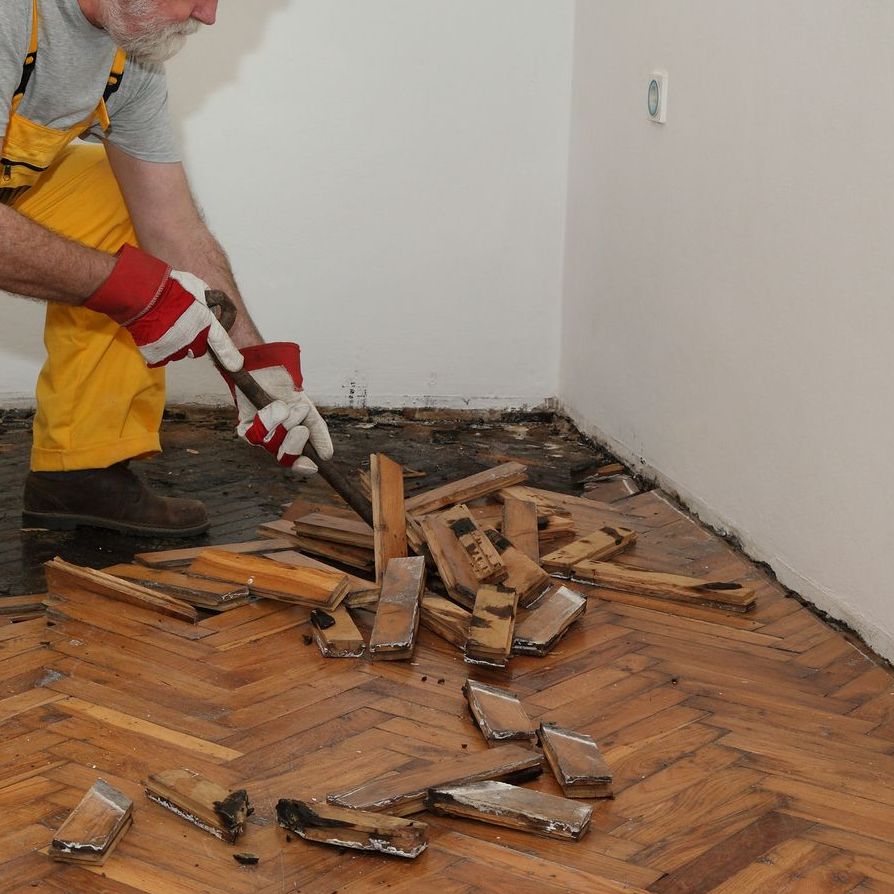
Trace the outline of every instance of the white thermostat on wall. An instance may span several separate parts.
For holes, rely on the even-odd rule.
[[[647,109],[649,117],[653,122],[663,124],[667,119],[667,109],[668,77],[666,73],[657,72],[651,74],[649,82],[647,99],[648,103]]]

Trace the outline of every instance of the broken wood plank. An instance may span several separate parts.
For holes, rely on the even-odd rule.
[[[56,832],[47,851],[52,858],[61,862],[103,864],[132,823],[132,800],[100,778],[90,789]]]
[[[282,827],[306,840],[335,846],[375,852],[413,859],[423,852],[427,846],[427,824],[372,812],[344,808],[322,803],[284,799],[280,799],[276,806],[277,823]]]
[[[556,541],[561,541],[575,535],[577,531],[575,522],[573,518],[556,515],[550,515],[538,520],[538,537],[541,553],[545,551],[546,546]]]
[[[503,503],[503,513],[502,534],[519,550],[533,561],[539,563],[540,559],[537,507],[534,502],[507,497]]]
[[[433,788],[427,793],[426,808],[438,814],[475,820],[503,827],[516,829],[555,839],[579,841],[588,830],[592,814],[592,808],[564,798],[496,781],[485,781],[471,784]]]
[[[548,654],[576,620],[586,611],[587,601],[585,596],[560,583],[550,588],[524,613],[520,612],[516,622],[512,650],[514,654],[523,654],[541,656]]]
[[[258,533],[272,538],[283,538],[288,541],[288,549],[297,548],[304,552],[332,560],[364,572],[374,570],[374,557],[372,549],[367,549],[304,535],[300,536],[295,533],[291,522],[281,519],[259,525]]]
[[[139,553],[134,556],[135,561],[141,564],[156,568],[170,568],[186,566],[208,547],[198,547],[172,550]],[[258,554],[294,548],[294,541],[287,538],[278,537],[235,543],[214,545],[216,549],[239,554]]]
[[[538,725],[531,720],[517,695],[509,690],[468,679],[464,684],[463,691],[466,696],[471,713],[489,747],[493,747],[511,742],[532,746],[536,743]]]
[[[471,515],[467,506],[461,504],[441,514],[442,518],[470,559],[473,575],[480,584],[496,584],[506,579],[508,570],[499,553],[483,529],[479,527]]]
[[[404,816],[424,810],[427,789],[490,780],[521,782],[534,778],[542,772],[542,757],[535,752],[515,745],[506,745],[482,752],[466,753],[453,759],[442,759],[423,767],[409,770],[365,783],[357,787],[329,794],[326,799],[328,803],[348,808],[390,813],[399,816]]]
[[[293,532],[300,538],[305,537],[367,549],[373,549],[373,529],[361,520],[341,517],[313,511],[293,521]]]
[[[543,594],[552,582],[549,574],[535,562],[519,550],[505,537],[492,528],[485,528],[485,534],[499,554],[507,570],[507,575],[501,582],[503,586],[515,590],[518,595],[518,605],[523,608],[527,607]]]
[[[443,508],[476,499],[496,492],[526,480],[527,476],[527,467],[517,462],[509,462],[412,497],[406,501],[406,511],[417,516],[423,516]]]
[[[274,540],[284,541],[288,543],[288,548],[293,549],[298,545],[299,538],[294,529],[294,522],[283,518],[263,522],[257,529],[257,533],[263,537],[269,538],[267,542]]]
[[[304,536],[296,538],[295,545],[301,551],[334,561],[363,572],[374,572],[374,554],[372,550],[360,548]]]
[[[196,609],[191,605],[178,599],[120,579],[109,574],[69,563],[58,557],[44,564],[49,591],[64,598],[67,588],[75,586],[97,595],[123,602],[186,621],[194,622],[197,618]]]
[[[753,590],[738,582],[712,581],[666,573],[640,571],[609,563],[586,561],[573,566],[572,579],[612,590],[632,593],[739,612],[751,611],[757,603]]]
[[[473,573],[470,558],[440,515],[430,515],[423,519],[421,525],[425,540],[442,582],[450,597],[468,609],[473,609],[479,585]]]
[[[377,583],[382,581],[390,559],[407,557],[408,552],[406,514],[404,502],[404,477],[402,467],[384,454],[373,454],[370,458],[370,474],[371,500],[373,516],[374,556]]]
[[[422,599],[421,608],[421,624],[439,636],[461,649],[465,648],[472,616],[470,612],[450,600],[431,594],[425,594]]]
[[[572,512],[557,500],[553,500],[549,493],[521,485],[513,485],[500,489],[496,494],[496,498],[505,502],[506,499],[515,499],[527,502],[533,502],[537,508],[538,519],[548,518],[553,516],[571,518]]]
[[[379,585],[369,580],[347,573],[349,587],[343,603],[347,607],[357,607],[375,605],[378,601],[380,589]],[[293,549],[263,556],[292,567],[314,568],[338,574],[345,573],[336,568],[310,556],[305,555]]]
[[[46,594],[18,596],[8,596],[0,597],[0,621],[7,622],[18,622],[44,616],[46,609],[45,600]]]
[[[478,592],[470,625],[470,631],[465,650],[465,658],[467,662],[499,667],[504,667],[507,663],[511,652],[518,598],[518,594],[513,590],[485,585]]]
[[[637,534],[634,530],[620,526],[605,525],[596,531],[544,556],[541,564],[551,575],[571,577],[573,566],[586,560],[602,561],[620,552],[636,542]]]
[[[406,659],[412,656],[419,624],[421,611],[420,602],[425,583],[425,559],[421,557],[392,558],[388,564],[383,581],[374,624],[370,639],[370,654],[373,659],[394,660]]]
[[[120,564],[102,569],[108,574],[172,596],[190,604],[216,610],[227,610],[246,603],[250,597],[248,586],[235,586],[227,582],[200,577],[166,569],[137,565]]]
[[[331,609],[336,607],[343,600],[349,589],[348,577],[344,574],[312,568],[291,566],[266,558],[254,556],[240,556],[213,549],[207,549],[189,566],[192,573],[247,586],[252,594],[294,604]]]
[[[253,812],[245,790],[230,791],[196,772],[186,769],[177,769],[149,775],[145,787],[146,795],[153,801],[222,841],[232,844],[244,830],[246,820]]]
[[[566,797],[571,798],[603,798],[612,797],[613,775],[594,740],[588,735],[548,724],[540,724],[539,735],[544,754]]]
[[[325,658],[354,658],[362,656],[365,649],[365,643],[363,637],[344,605],[331,610],[313,609],[310,617],[313,638]]]

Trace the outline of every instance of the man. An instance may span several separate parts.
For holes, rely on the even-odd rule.
[[[25,525],[67,530],[83,523],[133,533],[187,537],[204,532],[210,523],[199,501],[161,497],[148,489],[129,468],[128,461],[160,451],[158,432],[164,404],[164,364],[211,350],[224,370],[248,369],[276,401],[257,412],[229,382],[239,412],[238,434],[270,451],[280,463],[306,475],[316,468],[302,453],[308,440],[325,460],[333,451],[325,423],[302,389],[298,347],[290,344],[265,344],[244,307],[224,251],[205,226],[191,196],[172,133],[162,62],[179,49],[188,33],[215,22],[218,0],[4,0],[0,17],[0,289],[48,302],[45,329],[47,359],[39,376],[30,474],[25,484]],[[229,336],[204,303],[208,288],[223,290],[235,300],[240,314]]]

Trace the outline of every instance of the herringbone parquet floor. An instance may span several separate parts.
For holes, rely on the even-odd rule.
[[[77,592],[51,594],[52,616],[0,628],[0,891],[192,894],[196,892],[417,892],[641,892],[660,894],[838,894],[894,891],[894,681],[891,674],[804,608],[760,569],[676,509],[657,492],[612,501],[564,497],[582,533],[608,521],[637,529],[638,545],[616,560],[630,566],[750,581],[760,598],[756,612],[742,616],[590,588],[588,613],[547,658],[516,657],[505,672],[470,670],[454,647],[424,629],[412,663],[324,659],[301,636],[308,631],[307,610],[263,601],[191,625]],[[347,785],[485,747],[467,714],[460,687],[468,675],[518,691],[529,713],[594,735],[615,773],[616,798],[597,805],[590,833],[579,843],[560,842],[464,821],[419,815],[431,824],[430,847],[415,863],[316,846],[288,838],[271,819],[279,797],[319,797]],[[187,766],[232,787],[247,787],[257,810],[238,849],[260,855],[258,867],[239,867],[226,846],[146,801],[140,784],[149,772]],[[99,775],[135,799],[134,825],[105,866],[95,871],[53,863],[41,853],[53,831]],[[548,772],[531,786],[559,794]]]

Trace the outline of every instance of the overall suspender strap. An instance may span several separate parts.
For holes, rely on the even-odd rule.
[[[32,23],[29,49],[23,64],[21,80],[13,96],[11,107],[11,115],[16,112],[21,102],[35,67],[38,50],[38,31],[39,25],[37,0],[32,0]]]
[[[99,104],[97,111],[101,126],[107,131],[111,124],[106,105],[107,100],[120,88],[123,79],[126,62],[126,54],[123,50],[119,48],[114,59],[113,63],[102,98]]]

